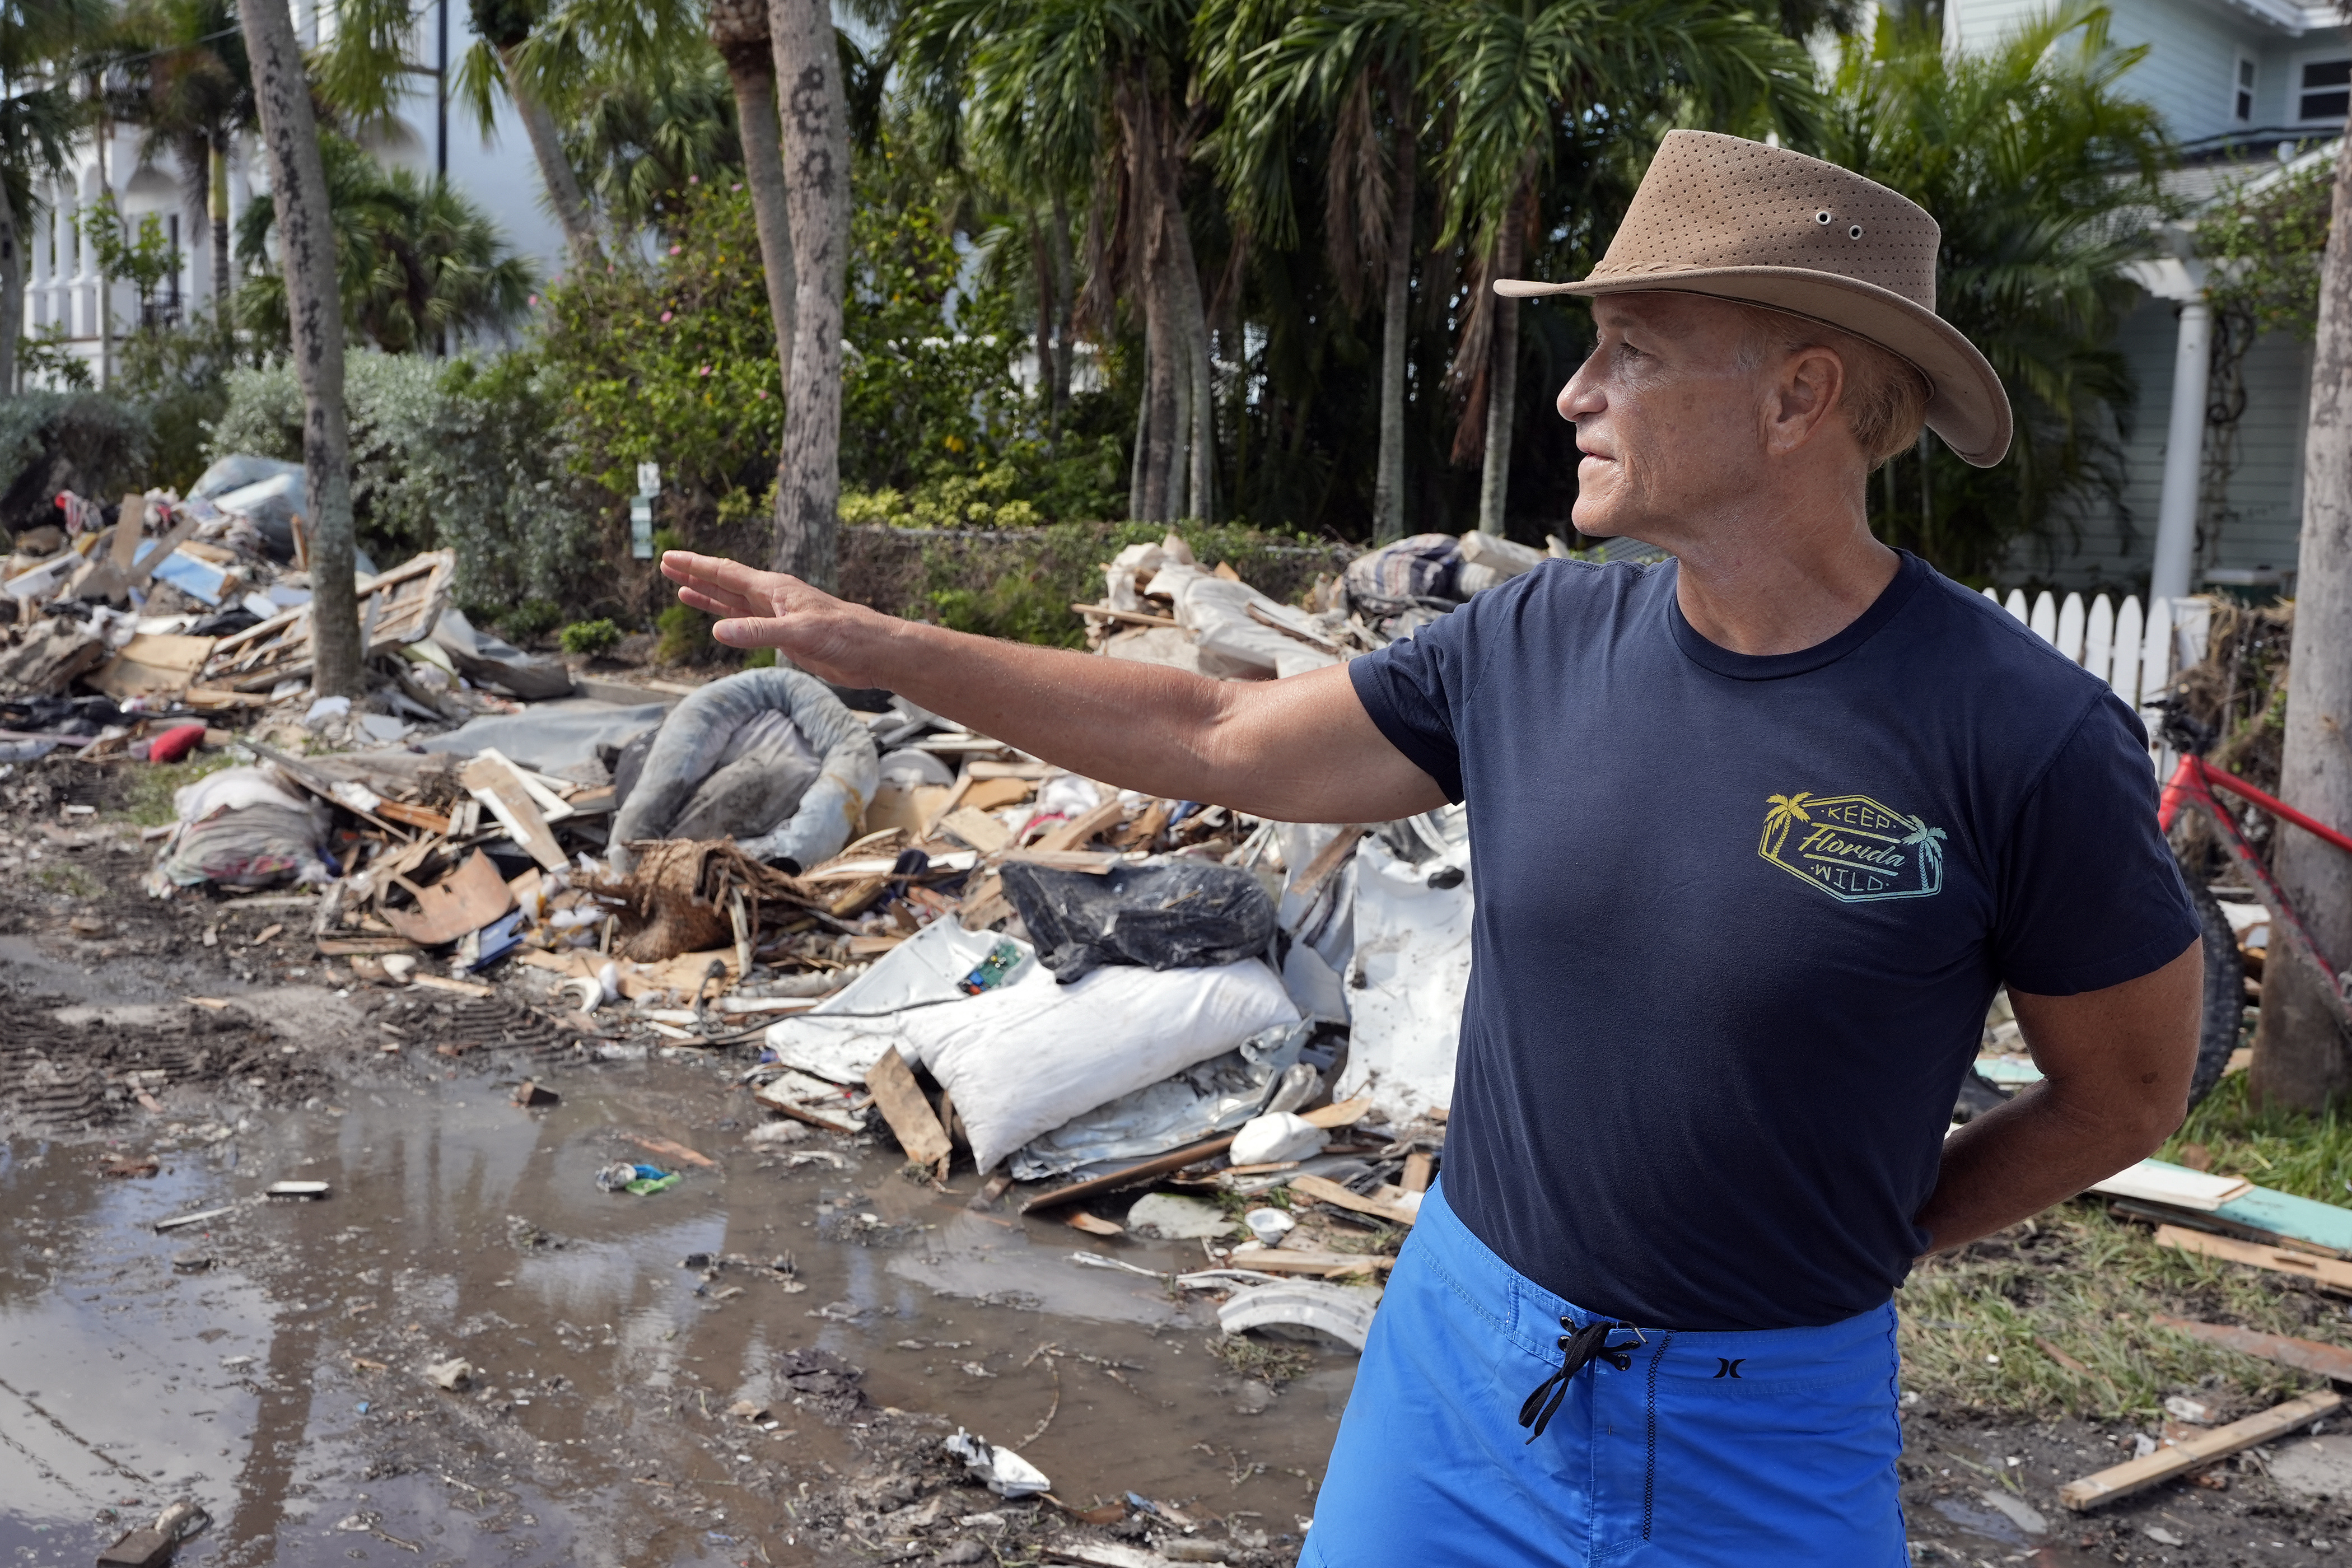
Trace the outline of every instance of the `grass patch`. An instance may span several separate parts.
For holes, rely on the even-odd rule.
[[[2190,1145],[2201,1146],[2214,1173],[2242,1175],[2263,1186],[2338,1205],[2352,1206],[2352,1194],[2345,1184],[2352,1175],[2352,1125],[2335,1109],[2316,1114],[2278,1109],[2258,1110],[2248,1101],[2247,1075],[2236,1072],[2219,1084],[2159,1152],[2159,1158],[2180,1163]]]
[[[1995,1415],[2046,1417],[2063,1415],[2154,1423],[2165,1395],[2194,1389],[2243,1415],[2309,1387],[2312,1381],[2273,1363],[2197,1342],[2150,1325],[2150,1313],[2232,1324],[2352,1346],[2352,1323],[2339,1305],[2237,1266],[2157,1247],[2149,1230],[2113,1220],[2090,1204],[2074,1204],[1949,1255],[1923,1259],[1897,1295],[1904,1385],[1951,1407]],[[2051,1353],[2052,1348],[2085,1369],[2074,1371]]]
[[[175,819],[172,796],[179,789],[211,773],[236,764],[234,756],[226,749],[208,752],[197,752],[185,761],[166,765],[131,764],[118,777],[119,804],[116,810],[131,823],[142,827],[166,826]]]
[[[1220,1363],[1237,1374],[1256,1378],[1276,1387],[1313,1370],[1314,1357],[1307,1349],[1255,1339],[1244,1333],[1217,1336],[1210,1341],[1210,1352]]]
[[[64,894],[78,900],[86,900],[97,899],[102,889],[93,876],[77,865],[47,865],[32,873],[34,884],[48,892]]]

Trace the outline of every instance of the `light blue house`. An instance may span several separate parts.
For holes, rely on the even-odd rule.
[[[2302,510],[2302,443],[2310,371],[2309,347],[2285,333],[2257,337],[2238,360],[2217,353],[2191,218],[2163,232],[2165,257],[2138,269],[2145,296],[2119,334],[2138,386],[2138,406],[2126,449],[2126,475],[2121,507],[2091,506],[2053,541],[2021,543],[2004,577],[2135,590],[2165,599],[2223,584],[2292,586]],[[2352,39],[2334,5],[2292,0],[2110,0],[2113,42],[2148,50],[2124,85],[2159,110],[2185,157],[2174,188],[2192,205],[2311,160],[2330,159],[2352,106]],[[2040,6],[2032,0],[1947,0],[1947,38],[1957,47],[1980,47]],[[2246,402],[2228,451],[2207,418],[2210,400],[2231,401],[2241,386]]]

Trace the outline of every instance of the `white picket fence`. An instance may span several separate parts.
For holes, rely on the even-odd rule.
[[[2106,681],[2118,698],[2140,711],[2152,734],[2158,724],[2150,707],[2181,668],[2203,659],[2210,623],[2210,601],[2201,596],[2155,600],[2152,614],[2145,612],[2137,596],[2126,596],[2118,611],[2105,594],[2096,595],[2086,607],[2079,593],[2069,593],[2061,604],[2045,589],[2030,605],[2022,589],[2011,589],[2004,601],[1995,589],[1986,588],[1984,594],[2069,658]]]

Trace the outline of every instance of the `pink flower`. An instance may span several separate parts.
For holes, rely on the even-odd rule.
[[[698,184],[698,175],[690,174],[688,181],[689,184]]]
[[[682,247],[674,245],[669,248],[668,255],[675,256],[681,254]]]
[[[659,322],[666,324],[671,321],[673,318],[673,312],[666,310],[659,316]]]
[[[712,366],[707,364],[699,367],[698,374],[702,376],[707,377],[712,374]]]
[[[740,182],[733,184],[730,187],[730,192],[739,193],[744,188]]]
[[[539,296],[532,294],[528,297],[527,304],[535,307],[539,302]]]
[[[761,400],[766,400],[768,394],[765,389],[761,389],[756,394],[757,397]]]

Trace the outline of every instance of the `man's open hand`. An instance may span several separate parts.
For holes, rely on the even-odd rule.
[[[784,574],[755,570],[732,561],[671,550],[659,562],[663,574],[679,584],[678,596],[685,605],[723,617],[711,629],[716,640],[735,647],[772,647],[798,666],[826,679],[852,687],[868,684],[859,649],[871,642],[887,619],[865,608],[845,603]]]

